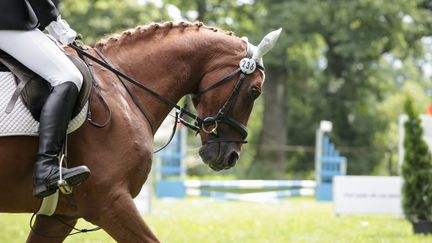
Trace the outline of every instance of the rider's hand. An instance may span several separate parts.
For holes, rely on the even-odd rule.
[[[72,43],[76,38],[77,34],[69,25],[65,20],[61,19],[61,16],[59,15],[56,21],[52,21],[46,28],[49,34],[51,35],[57,40],[61,43],[65,45]]]

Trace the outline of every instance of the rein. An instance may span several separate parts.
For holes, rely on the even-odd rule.
[[[242,60],[239,68],[234,71],[219,81],[209,87],[197,92],[194,96],[199,96],[212,90],[227,82],[239,74],[241,74],[231,94],[222,107],[221,107],[216,115],[202,118],[186,109],[186,106],[182,107],[139,82],[121,72],[112,65],[99,49],[93,48],[102,60],[86,52],[85,48],[74,43],[68,45],[72,48],[80,55],[84,56],[96,63],[107,69],[116,75],[125,87],[127,91],[132,98],[135,104],[140,110],[149,123],[154,133],[155,131],[144,108],[136,97],[135,93],[122,81],[125,80],[133,84],[157,98],[168,106],[175,108],[176,112],[174,126],[172,134],[167,144],[157,151],[157,152],[166,147],[172,139],[176,130],[175,128],[177,121],[183,124],[188,128],[194,130],[197,134],[201,131],[210,134],[214,134],[216,138],[209,139],[207,143],[225,142],[246,143],[245,140],[248,134],[247,127],[233,118],[229,117],[227,114],[232,105],[235,101],[240,90],[241,86],[247,75],[253,73],[256,67],[257,68],[263,71],[265,69],[260,65],[255,63],[251,58],[253,53],[248,49],[247,57]],[[217,134],[217,129],[219,123],[223,123],[229,126],[235,130],[242,136],[243,140],[238,140],[223,138],[219,138]],[[195,120],[193,124],[183,119],[183,114]],[[214,127],[208,130],[209,125],[210,126]],[[248,66],[245,69],[245,63]],[[250,60],[254,63],[251,65]]]

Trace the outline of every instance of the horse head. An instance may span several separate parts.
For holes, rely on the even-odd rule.
[[[241,57],[233,56],[224,64],[220,62],[212,66],[209,72],[204,75],[199,89],[194,95],[193,101],[198,113],[199,119],[197,123],[200,128],[199,132],[201,136],[202,146],[198,152],[204,163],[214,170],[218,171],[224,169],[229,169],[235,165],[240,156],[240,150],[243,143],[246,143],[247,131],[247,123],[255,101],[259,97],[262,92],[262,88],[265,77],[262,57],[273,48],[281,32],[281,29],[268,33],[257,47],[251,44],[244,38],[243,43],[247,50],[247,53]]]

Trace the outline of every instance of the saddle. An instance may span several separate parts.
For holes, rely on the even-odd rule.
[[[22,102],[29,110],[33,118],[37,121],[39,121],[41,109],[51,91],[51,85],[44,79],[32,71],[8,54],[0,50],[0,72],[10,71],[14,76],[15,83],[17,84],[15,91],[6,108],[6,112],[8,113],[12,111],[17,101],[20,96]],[[88,66],[81,58],[68,54],[66,54],[79,70],[83,77],[83,84],[78,97],[72,116],[73,117],[77,116],[82,110],[86,104],[90,96],[94,79]]]

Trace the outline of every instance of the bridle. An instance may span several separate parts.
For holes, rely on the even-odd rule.
[[[240,67],[217,82],[210,86],[194,94],[195,97],[200,96],[216,88],[229,81],[239,74],[241,74],[235,85],[230,95],[220,109],[216,115],[198,119],[197,124],[201,129],[203,131],[208,134],[214,134],[216,138],[209,138],[208,143],[225,142],[246,143],[246,138],[248,134],[248,131],[246,126],[240,122],[233,118],[228,115],[228,112],[232,106],[235,102],[246,76],[254,72],[256,67],[257,68],[262,71],[264,71],[264,67],[254,61],[250,63],[253,53],[249,47],[248,52],[246,58],[242,59],[240,63]],[[232,128],[240,134],[243,140],[230,139],[224,138],[219,138],[217,132],[218,125],[222,123],[225,124]],[[250,67],[246,72],[242,65],[255,65],[254,67]],[[205,129],[210,126],[212,129]]]
[[[192,95],[196,97],[200,96],[224,84],[231,80],[236,76],[241,74],[235,85],[230,95],[216,115],[202,118],[191,112],[186,107],[182,107],[170,100],[116,69],[96,47],[94,49],[101,59],[95,57],[87,52],[88,49],[75,43],[69,44],[81,57],[85,57],[95,62],[115,74],[122,83],[132,98],[135,104],[148,121],[153,131],[155,131],[144,108],[136,97],[135,93],[129,88],[123,80],[125,80],[148,92],[166,104],[176,109],[175,118],[176,120],[171,137],[166,145],[157,151],[159,151],[168,145],[174,135],[175,131],[176,123],[179,122],[198,133],[201,131],[208,134],[213,134],[212,138],[209,137],[208,143],[224,142],[243,143],[247,143],[246,139],[248,131],[245,125],[228,115],[229,110],[235,102],[239,93],[241,87],[247,75],[252,74],[257,68],[263,72],[264,67],[252,59],[253,52],[248,43],[247,56],[240,61],[239,68],[212,85]],[[217,132],[219,124],[226,124],[240,134],[242,139],[219,138]],[[185,115],[193,119],[193,121],[189,122],[182,118]],[[92,64],[87,60],[86,62],[90,67]],[[208,130],[207,127],[213,127]]]

